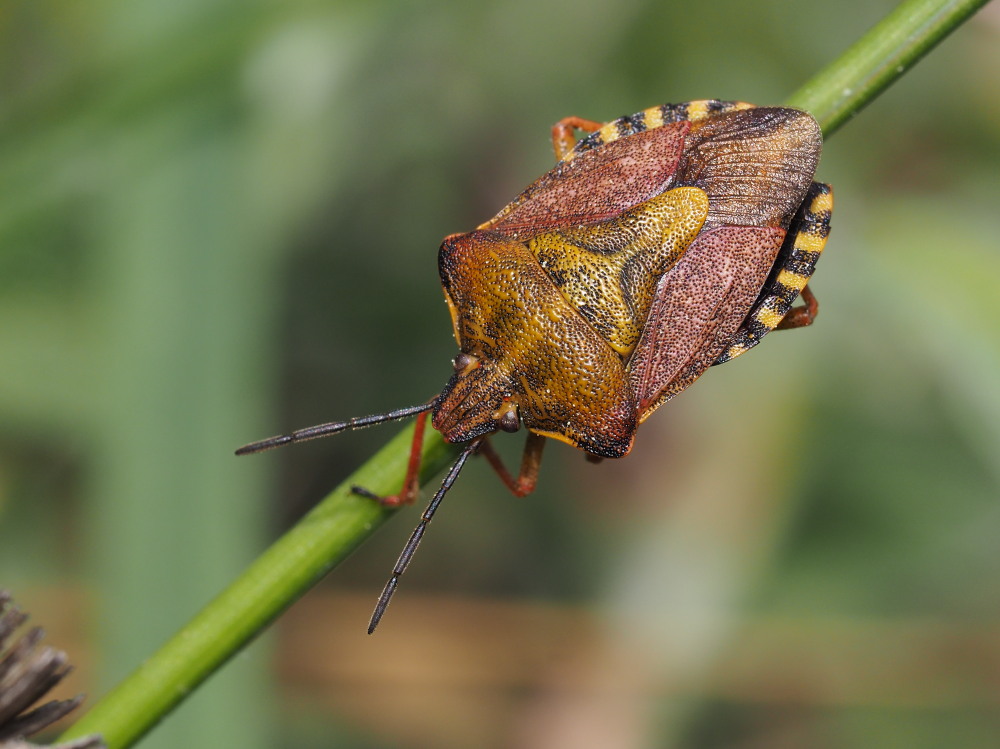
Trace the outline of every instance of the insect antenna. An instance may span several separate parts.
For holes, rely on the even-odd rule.
[[[268,438],[242,446],[235,451],[235,455],[244,455],[264,451],[285,445],[328,436],[348,430],[358,429],[419,414],[431,410],[437,402],[436,398],[427,403],[399,409],[385,413],[353,418],[346,421],[325,423],[297,430],[289,433]]]
[[[457,478],[469,456],[475,452],[483,438],[472,441],[465,447],[449,470],[442,483],[423,513],[420,521],[408,539],[378,600],[369,623],[368,633],[372,634],[378,625],[397,587],[400,576],[405,572],[423,537],[424,533],[443,498]]]

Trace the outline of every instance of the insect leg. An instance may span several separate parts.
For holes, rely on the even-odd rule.
[[[412,504],[417,498],[419,491],[419,473],[422,455],[422,449],[428,412],[424,411],[417,415],[407,468],[401,490],[396,495],[380,496],[360,486],[352,486],[351,491],[356,494],[373,499],[388,507],[394,507],[404,504]]]
[[[367,632],[371,635],[378,625],[398,585],[398,580],[407,568],[426,530],[443,498],[457,478],[469,456],[475,451],[480,443],[479,439],[467,444],[453,464],[441,485],[423,513],[420,521],[407,541],[379,598],[371,618]]]
[[[554,150],[557,160],[562,161],[573,148],[576,142],[575,130],[579,129],[589,133],[599,130],[605,124],[573,116],[562,119],[552,127],[552,140]]]
[[[804,304],[801,306],[793,307],[783,318],[775,330],[785,330],[808,326],[812,324],[818,313],[818,301],[811,291],[809,287],[805,286],[802,290],[800,296]]]
[[[832,205],[832,191],[828,184],[813,183],[799,212],[793,220],[789,230],[789,236],[772,272],[751,312],[735,334],[728,348],[714,363],[720,364],[737,357],[756,345],[768,333],[776,329],[789,329],[810,324],[818,311],[818,303],[806,286],[812,276],[829,234]],[[791,308],[800,292],[805,303],[804,307]]]
[[[484,440],[481,445],[479,451],[487,460],[500,478],[508,488],[515,496],[522,497],[531,493],[535,488],[545,442],[545,438],[537,434],[529,432],[523,453],[522,460],[518,475],[515,479],[508,470],[488,440]]]

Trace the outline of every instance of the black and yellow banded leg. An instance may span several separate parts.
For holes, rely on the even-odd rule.
[[[811,325],[815,319],[818,313],[818,301],[807,285],[802,290],[799,297],[803,300],[803,305],[794,307],[783,317],[775,330],[787,330]]]
[[[714,100],[698,100],[679,104],[666,104],[651,108],[603,123],[572,117],[564,118],[552,128],[553,147],[558,161],[570,160],[580,153],[602,146],[626,136],[683,121],[697,123],[713,115],[731,111],[755,108],[751,103]],[[581,130],[589,134],[579,141],[575,141],[575,130]]]
[[[818,308],[817,300],[806,287],[829,236],[833,200],[830,185],[813,183],[803,203],[803,207],[790,226],[789,233],[792,238],[791,250],[780,253],[775,270],[762,291],[759,299],[723,354],[714,363],[720,364],[737,357],[756,345],[768,333],[776,329],[789,329],[811,324]],[[793,309],[792,304],[801,292],[805,305]]]

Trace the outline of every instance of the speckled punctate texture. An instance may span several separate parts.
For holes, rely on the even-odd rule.
[[[784,232],[777,228],[747,227],[722,227],[700,235],[677,264],[660,279],[644,336],[629,365],[630,382],[638,399],[641,418],[647,417],[662,403],[688,386],[708,368],[722,352],[743,320],[769,272],[784,238]]]
[[[533,431],[563,439],[596,454],[616,457],[628,452],[636,424],[635,408],[623,361],[606,340],[597,333],[559,291],[524,243],[491,241],[476,232],[446,243],[441,251],[441,269],[450,303],[457,313],[457,335],[463,351],[479,358],[479,365],[467,373],[456,373],[436,408],[433,424],[450,441],[466,441],[495,430],[497,415],[504,401],[516,401],[524,424]]]
[[[698,188],[682,187],[670,190],[647,201],[616,218],[591,226],[570,228],[533,237],[528,244],[543,269],[566,298],[603,338],[624,358],[630,355],[638,341],[646,321],[658,279],[676,263],[700,231],[708,212],[709,204],[705,192]]]
[[[670,186],[675,176],[690,123],[685,122],[635,134],[560,163],[551,171],[537,180],[491,220],[477,228],[490,229],[509,238],[526,239],[548,229],[591,224],[613,218],[661,193]]]
[[[440,252],[439,269],[461,350],[476,362],[455,374],[436,405],[433,423],[449,441],[467,441],[498,430],[501,416],[517,412],[528,429],[606,457],[620,457],[630,450],[636,425],[716,363],[738,356],[776,327],[810,277],[829,228],[829,187],[812,183],[821,148],[821,131],[812,116],[798,110],[710,100],[656,107],[601,125],[571,117],[571,125],[596,129],[567,152],[565,158],[476,231],[447,238]]]

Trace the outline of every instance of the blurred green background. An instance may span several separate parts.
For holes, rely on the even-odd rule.
[[[0,12],[0,580],[80,665],[73,686],[95,698],[131,670],[314,502],[388,438],[394,426],[237,460],[235,446],[285,429],[422,402],[444,385],[455,349],[436,274],[436,251],[442,236],[478,225],[552,164],[548,126],[568,114],[603,121],[659,103],[710,97],[777,104],[893,7],[887,0],[792,4],[771,0],[702,3],[436,2],[9,0]],[[369,610],[419,510],[405,511],[143,742],[146,747],[887,747],[994,747],[1000,744],[1000,93],[1000,8],[994,2],[828,142],[818,176],[836,187],[835,229],[813,284],[822,312],[812,329],[774,335],[750,355],[714,370],[645,424],[630,458],[592,466],[568,446],[549,446],[538,492],[523,501],[510,497],[484,464],[471,464],[443,507],[377,636],[363,635]],[[497,440],[513,458],[522,439]]]

